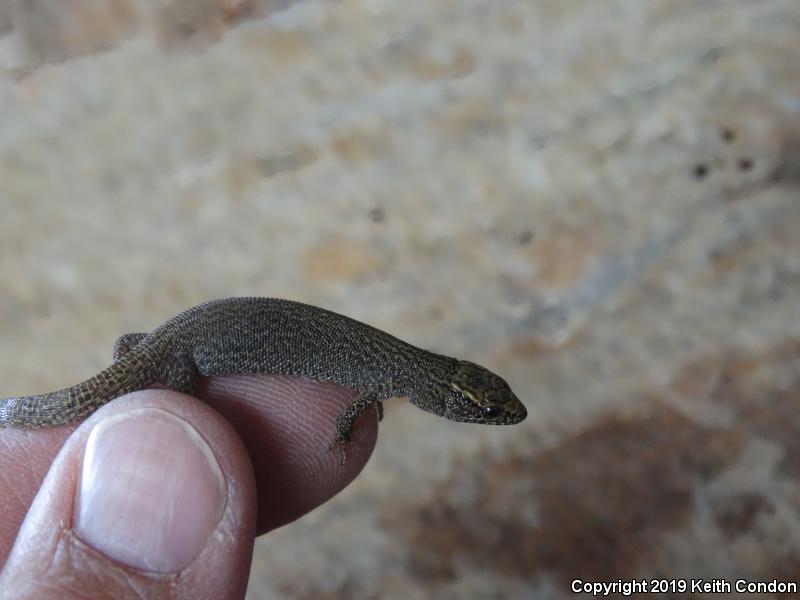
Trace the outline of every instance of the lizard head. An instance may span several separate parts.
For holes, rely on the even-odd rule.
[[[453,421],[489,424],[515,424],[525,419],[528,411],[512,391],[505,380],[483,367],[467,361],[457,361],[455,368],[446,384],[446,396],[444,402],[444,416]]]

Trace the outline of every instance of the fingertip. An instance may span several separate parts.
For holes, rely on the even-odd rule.
[[[71,435],[52,466],[27,515],[3,573],[3,580],[14,593],[24,595],[18,586],[25,586],[28,594],[69,588],[70,593],[93,598],[98,593],[124,596],[133,590],[155,598],[169,590],[173,597],[196,597],[198,590],[211,591],[213,597],[225,598],[245,590],[254,538],[255,508],[255,485],[247,454],[234,430],[220,416],[199,400],[165,390],[149,390],[128,395],[102,408]],[[177,585],[168,575],[182,573]]]
[[[212,378],[202,385],[199,394],[233,424],[246,446],[255,470],[259,504],[257,530],[260,534],[295,520],[332,497],[347,486],[365,466],[377,442],[378,422],[376,411],[370,410],[356,420],[350,442],[345,445],[345,463],[341,462],[341,446],[329,448],[335,437],[335,418],[350,404],[357,392],[335,384],[290,376],[237,375]]]
[[[81,471],[75,496],[74,530],[81,539],[113,559],[135,568],[155,572],[179,572],[193,562],[204,548],[211,532],[218,527],[227,503],[227,482],[219,463],[209,445],[190,422],[160,408],[137,408],[106,418],[93,428],[87,439]]]

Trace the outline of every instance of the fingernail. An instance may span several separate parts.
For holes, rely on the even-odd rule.
[[[95,426],[87,440],[75,506],[75,532],[81,539],[113,559],[139,569],[158,572],[175,572],[184,569],[197,557],[221,518],[227,497],[226,486],[222,472],[209,446],[196,430],[184,420],[160,409],[136,409],[109,418]]]

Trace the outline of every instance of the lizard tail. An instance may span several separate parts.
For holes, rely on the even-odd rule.
[[[35,428],[59,425],[76,421],[86,417],[104,404],[121,395],[144,388],[153,383],[156,379],[148,369],[131,369],[124,359],[110,366],[96,375],[76,385],[47,394],[0,399],[0,427]]]

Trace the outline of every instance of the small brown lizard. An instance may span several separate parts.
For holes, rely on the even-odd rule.
[[[361,322],[318,307],[287,300],[243,297],[214,300],[183,311],[149,333],[134,333],[121,336],[114,345],[114,364],[85,381],[53,393],[0,400],[0,427],[30,428],[52,426],[80,420],[116,397],[158,383],[177,391],[194,394],[199,376],[266,373],[295,375],[337,383],[358,391],[356,398],[337,416],[334,444],[348,441],[356,418],[374,405],[382,416],[382,400],[397,396],[407,397],[414,406],[454,421],[491,424],[515,424],[526,418],[526,409],[501,377],[476,364],[426,351]]]

